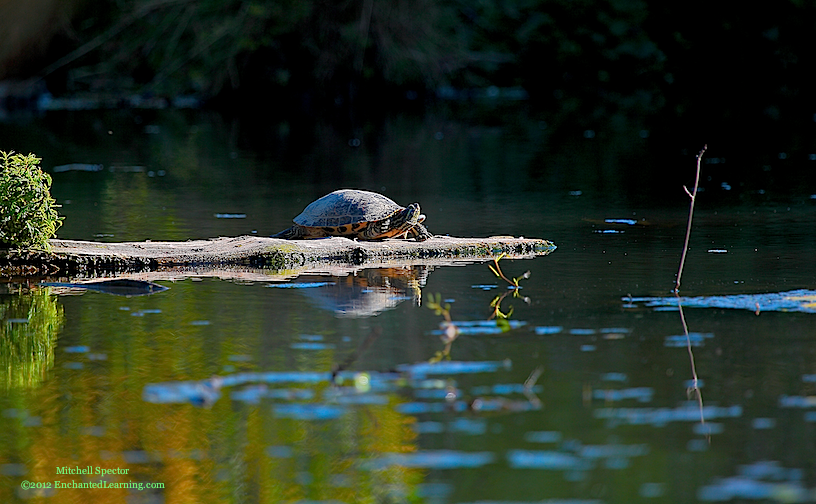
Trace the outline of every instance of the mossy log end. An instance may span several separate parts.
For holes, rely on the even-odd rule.
[[[206,266],[225,267],[236,266],[270,270],[283,270],[319,268],[328,265],[378,266],[400,264],[439,263],[490,259],[504,252],[511,258],[531,257],[548,254],[557,248],[552,242],[540,239],[530,239],[501,236],[486,238],[462,238],[438,236],[422,242],[394,239],[379,241],[358,241],[337,237],[314,240],[288,240],[251,236],[240,236],[178,242],[136,242],[108,243],[51,239],[52,252],[0,250],[0,276],[94,276],[115,273],[131,273]]]

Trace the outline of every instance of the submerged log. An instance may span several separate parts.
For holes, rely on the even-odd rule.
[[[486,238],[463,238],[439,236],[420,242],[410,240],[390,239],[379,241],[356,241],[339,237],[311,240],[288,240],[251,236],[242,236],[178,242],[135,242],[109,243],[55,239],[50,241],[53,249],[51,253],[26,251],[0,250],[0,275],[7,277],[46,276],[75,277],[94,277],[114,274],[209,269],[215,270],[245,268],[253,270],[299,272],[311,270],[325,270],[330,267],[376,267],[418,264],[448,264],[459,262],[489,260],[503,253],[509,258],[524,258],[545,255],[555,250],[556,246],[548,240],[497,236]]]

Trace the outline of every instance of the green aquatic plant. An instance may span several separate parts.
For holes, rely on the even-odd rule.
[[[511,305],[507,313],[501,312],[501,303],[511,292],[513,297],[522,299],[526,303],[530,303],[529,297],[521,296],[519,292],[521,288],[520,281],[529,278],[532,273],[528,270],[519,277],[508,278],[500,268],[499,261],[506,256],[506,252],[493,259],[493,265],[488,265],[491,271],[498,277],[506,281],[511,288],[504,293],[496,296],[490,304],[494,311],[489,320],[495,318],[498,325],[506,330],[510,329],[507,321],[513,313],[513,308]]]
[[[57,229],[61,226],[63,218],[57,214],[55,200],[50,196],[51,177],[39,168],[40,159],[32,154],[24,155],[11,152],[0,151],[0,247],[11,248],[50,250],[49,239],[53,237]]]
[[[493,259],[493,265],[487,265],[496,276],[505,280],[511,287],[503,293],[495,297],[490,304],[493,311],[487,321],[495,320],[496,325],[503,333],[513,329],[509,319],[513,312],[512,305],[506,313],[502,311],[501,304],[506,297],[511,294],[515,297],[520,298],[526,303],[530,304],[530,299],[519,294],[521,288],[520,281],[529,278],[531,274],[529,270],[519,277],[508,278],[501,269],[499,261],[507,255],[503,253]],[[444,359],[449,359],[451,346],[461,332],[459,327],[452,321],[450,303],[443,304],[441,294],[430,294],[425,304],[429,309],[433,310],[437,316],[441,316],[445,319],[440,325],[443,329],[441,338],[446,347],[441,351],[436,352],[435,356],[431,358],[430,362],[438,362]],[[465,326],[469,323],[459,323]]]

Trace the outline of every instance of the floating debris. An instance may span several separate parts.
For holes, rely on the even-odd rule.
[[[637,224],[637,220],[631,219],[619,219],[607,218],[609,219],[604,219],[604,222],[607,223],[616,224],[635,225]]]
[[[245,219],[247,216],[247,214],[241,213],[218,213],[213,215],[219,219]]]
[[[748,294],[721,296],[678,297],[674,296],[660,297],[625,297],[621,299],[627,303],[642,303],[648,307],[676,309],[680,305],[693,308],[716,308],[749,310],[758,314],[762,311],[772,311],[816,313],[816,291],[802,289],[777,293]]]

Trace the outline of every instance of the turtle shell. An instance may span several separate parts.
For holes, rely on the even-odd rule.
[[[335,191],[309,204],[294,220],[296,224],[306,227],[336,227],[346,225],[379,221],[387,218],[404,208],[385,196],[369,191],[344,189]]]

